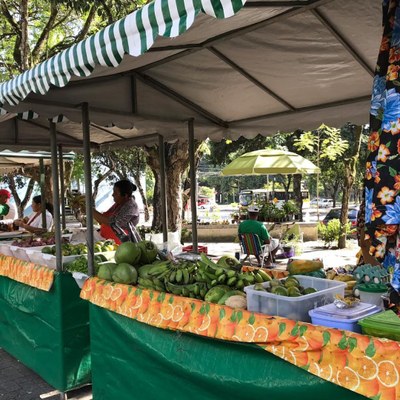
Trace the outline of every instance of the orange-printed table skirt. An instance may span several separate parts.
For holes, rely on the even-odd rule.
[[[376,338],[341,330],[321,327],[307,323],[293,321],[285,318],[265,315],[218,305],[198,300],[176,296],[166,293],[140,289],[133,286],[112,283],[92,277],[84,283],[80,297],[96,305],[141,322],[164,329],[176,330],[224,340],[253,343],[283,359],[315,375],[367,397],[382,400],[391,400],[400,399],[400,342]]]
[[[55,271],[45,266],[36,265],[36,264],[5,255],[0,255],[0,276],[4,276],[14,280],[44,291],[50,291],[53,284]]]

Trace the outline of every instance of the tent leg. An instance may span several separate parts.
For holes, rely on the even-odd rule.
[[[160,173],[160,181],[161,186],[160,190],[161,204],[161,215],[162,221],[163,239],[163,243],[168,243],[168,234],[167,211],[166,188],[165,160],[165,144],[164,139],[162,135],[158,135],[159,143],[159,151]]]
[[[62,271],[62,252],[61,248],[62,244],[61,239],[60,207],[59,206],[60,202],[59,189],[59,181],[57,153],[57,140],[56,125],[54,122],[50,122],[50,132],[51,154],[52,169],[53,191],[54,217],[54,225],[56,248],[56,261],[57,271]]]
[[[92,188],[90,146],[90,131],[89,108],[88,103],[82,103],[82,117],[83,139],[84,170],[85,188],[86,212],[86,224],[87,234],[86,238],[88,250],[88,274],[93,277],[94,273],[94,240],[93,219]]]
[[[194,120],[192,117],[188,122],[189,149],[190,175],[191,211],[192,209],[192,234],[193,252],[197,253],[198,249],[197,221],[197,182],[195,166],[194,131]]]
[[[44,162],[43,158],[39,158],[40,182],[40,189],[41,195],[43,200],[45,200],[45,171]],[[45,201],[41,202],[42,221],[42,225],[43,227],[47,227],[46,220],[46,208]]]
[[[59,153],[59,161],[60,181],[60,190],[61,196],[60,200],[61,206],[61,216],[62,230],[66,229],[65,208],[65,201],[64,197],[65,193],[64,176],[64,167],[63,152],[61,143],[58,147]]]

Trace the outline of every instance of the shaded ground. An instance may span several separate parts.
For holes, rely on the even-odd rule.
[[[2,349],[0,349],[0,400],[60,400],[60,394],[33,371],[26,367],[21,363]],[[67,393],[67,400],[92,400],[90,387],[86,387],[78,390]]]

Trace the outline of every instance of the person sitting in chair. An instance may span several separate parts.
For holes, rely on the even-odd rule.
[[[264,265],[269,267],[275,260],[275,255],[279,247],[279,240],[271,237],[268,231],[263,223],[258,221],[258,217],[260,209],[256,206],[248,206],[248,219],[240,223],[238,230],[238,233],[241,234],[250,233],[257,234],[261,242],[261,245],[268,244],[270,247],[270,254],[268,257],[268,259]],[[257,261],[261,266],[261,261],[257,255]]]

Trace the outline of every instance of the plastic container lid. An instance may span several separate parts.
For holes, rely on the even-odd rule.
[[[357,287],[357,289],[364,292],[375,293],[384,293],[388,291],[388,289],[386,285],[384,284],[376,284],[373,283],[369,284],[359,284]]]
[[[375,305],[361,302],[350,308],[340,309],[333,304],[333,303],[319,307],[313,310],[310,310],[309,314],[313,317],[319,317],[322,319],[332,319],[339,320],[337,319],[346,320],[358,320],[369,315],[372,313],[380,311],[381,309]]]

